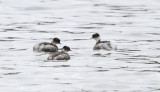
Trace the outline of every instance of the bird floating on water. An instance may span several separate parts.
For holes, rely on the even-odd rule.
[[[67,52],[71,51],[70,48],[71,47],[65,46],[64,46],[61,51],[60,51],[50,54],[48,58],[46,59],[51,60],[69,60],[70,58],[69,54]]]
[[[36,44],[33,48],[33,51],[44,52],[57,52],[58,50],[57,44],[61,44],[60,41],[60,39],[59,38],[55,38],[50,42],[52,43],[46,42],[44,42]]]
[[[96,43],[93,49],[94,50],[107,50],[108,51],[113,50],[117,50],[117,46],[113,43],[110,41],[101,41],[100,36],[98,33],[96,33],[92,35],[92,39],[96,40]]]

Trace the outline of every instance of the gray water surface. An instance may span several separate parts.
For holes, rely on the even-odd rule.
[[[3,92],[160,92],[160,19],[160,0],[0,0],[0,67],[0,91]],[[37,43],[47,41],[45,42],[50,42],[53,37],[59,37],[62,44],[57,46],[61,48],[65,45],[70,46],[72,51],[68,53],[71,55],[71,60],[60,62],[51,62],[47,61],[48,54],[44,53],[37,53],[32,51],[32,47]],[[98,32],[101,36],[102,40],[110,40],[115,42],[118,47],[117,51],[92,51],[95,41],[90,39],[92,34]]]

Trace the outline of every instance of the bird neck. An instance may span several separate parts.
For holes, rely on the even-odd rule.
[[[101,41],[100,37],[96,38],[95,37],[96,43],[99,43]]]
[[[62,52],[67,53],[68,51],[64,49],[62,49]]]
[[[51,43],[54,45],[58,44],[57,43],[52,41]]]

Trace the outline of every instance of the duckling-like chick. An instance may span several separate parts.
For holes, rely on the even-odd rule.
[[[96,40],[96,43],[93,49],[94,50],[101,50],[101,49],[110,51],[111,50],[117,50],[117,46],[110,41],[101,41],[100,36],[98,33],[96,33],[92,35],[92,39]]]
[[[71,47],[65,46],[61,49],[63,50],[58,52],[53,53],[50,55],[49,56],[47,59],[50,60],[69,60],[70,58],[69,54],[66,52],[71,51],[70,48]]]
[[[36,44],[33,48],[33,51],[44,52],[57,52],[58,50],[58,48],[56,44],[60,44],[60,39],[58,38],[54,38],[51,43],[45,42],[40,43]]]

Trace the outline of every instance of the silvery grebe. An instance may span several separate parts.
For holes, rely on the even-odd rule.
[[[58,48],[56,44],[60,44],[60,39],[58,38],[54,38],[51,43],[45,42],[40,43],[36,44],[33,48],[33,51],[46,52],[57,52],[58,50]]]
[[[92,35],[92,39],[96,40],[96,43],[93,49],[94,50],[101,50],[101,49],[110,51],[111,50],[117,50],[117,46],[114,44],[110,42],[112,41],[101,41],[100,36],[98,33],[96,33]]]
[[[71,51],[69,47],[68,46],[64,46],[62,49],[62,51],[57,52],[53,53],[50,55],[49,56],[47,59],[50,60],[69,60],[70,58],[69,54],[66,52]]]

